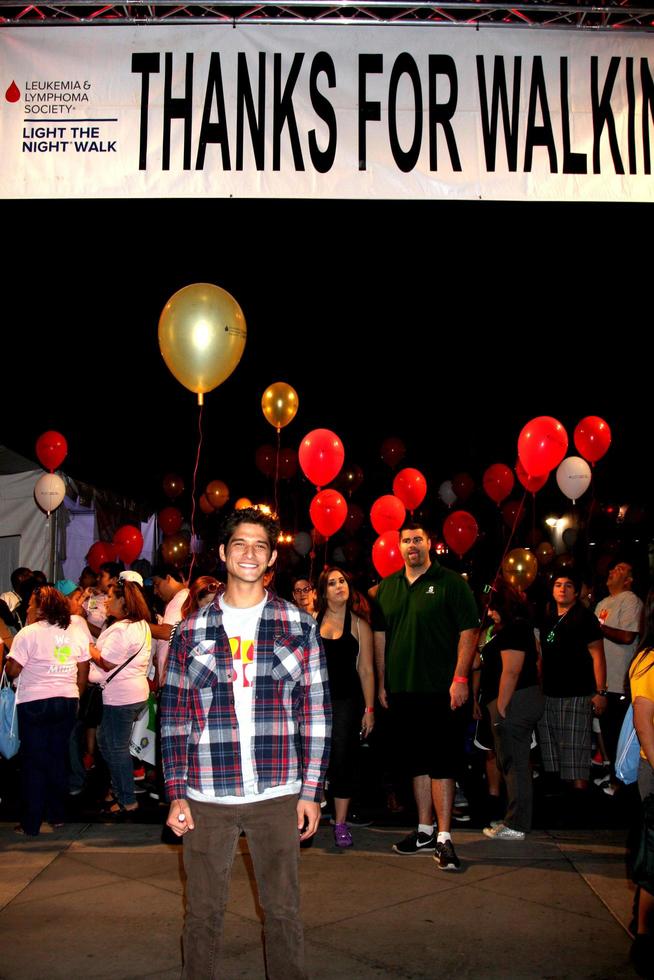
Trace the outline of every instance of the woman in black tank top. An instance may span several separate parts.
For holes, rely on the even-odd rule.
[[[328,567],[322,572],[318,584],[318,614],[317,619],[326,656],[333,712],[332,743],[328,776],[334,800],[334,839],[338,847],[352,847],[352,837],[346,821],[349,804],[354,793],[360,729],[363,739],[369,735],[374,725],[374,682],[372,632],[367,622],[352,611],[353,596],[348,575],[337,567]]]

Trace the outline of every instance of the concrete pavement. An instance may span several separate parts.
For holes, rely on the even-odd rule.
[[[303,906],[309,975],[324,980],[347,977],[356,980],[450,977],[463,978],[617,978],[637,976],[629,964],[629,924],[633,892],[625,871],[624,830],[534,832],[524,843],[490,841],[477,830],[456,830],[455,842],[464,866],[460,873],[440,872],[429,855],[399,857],[389,847],[404,834],[396,828],[354,829],[355,847],[347,852],[334,848],[330,826],[322,826],[312,847],[301,851]],[[160,844],[161,827],[150,825],[73,824],[32,841],[14,835],[12,824],[0,824],[0,977],[4,980],[63,980],[90,978],[101,980],[173,979],[179,976],[183,894],[182,848]],[[241,839],[234,869],[226,922],[225,980],[264,977],[259,913],[246,841]]]

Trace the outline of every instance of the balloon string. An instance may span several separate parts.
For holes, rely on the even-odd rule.
[[[521,500],[513,521],[513,525],[510,530],[509,536],[493,580],[495,582],[499,576],[502,569],[503,563],[510,549],[516,530],[518,523],[524,507],[527,491],[525,489]],[[488,606],[485,607],[484,614],[487,610]]]
[[[191,582],[193,569],[195,563],[196,555],[194,548],[195,536],[196,495],[197,480],[201,451],[203,440],[202,422],[204,402],[199,403],[198,420],[198,445],[192,481],[191,508],[191,539],[192,555],[188,578],[189,583]]]
[[[275,463],[274,492],[274,506],[275,516],[279,518],[278,494],[279,480],[279,466],[281,442],[281,430],[278,426],[277,431],[276,465]]]

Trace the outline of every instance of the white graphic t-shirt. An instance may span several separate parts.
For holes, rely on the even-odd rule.
[[[22,629],[15,638],[8,656],[16,660],[22,667],[16,702],[20,703],[56,697],[79,698],[79,691],[77,685],[77,664],[90,659],[88,632],[72,621],[68,628],[64,629],[43,620]]]
[[[228,638],[232,655],[233,673],[232,678],[235,710],[238,723],[244,796],[211,797],[189,789],[188,794],[190,799],[225,804],[243,804],[301,792],[301,781],[295,781],[270,788],[261,793],[256,792],[256,779],[252,755],[252,743],[254,735],[253,698],[255,675],[256,636],[261,615],[268,598],[267,592],[263,600],[254,607],[238,608],[227,605],[221,595],[219,600],[223,618],[223,625]]]

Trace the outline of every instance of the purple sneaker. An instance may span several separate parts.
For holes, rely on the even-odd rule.
[[[336,846],[342,848],[353,847],[353,839],[349,827],[344,823],[339,824],[335,824],[333,832],[334,834],[334,841]]]

